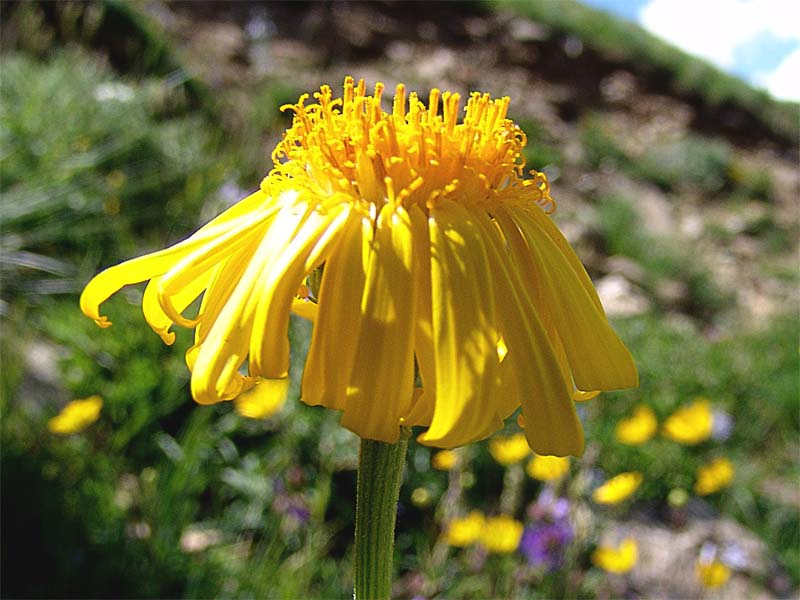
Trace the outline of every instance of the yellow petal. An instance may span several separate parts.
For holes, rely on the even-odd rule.
[[[80,298],[80,306],[83,313],[94,320],[100,327],[108,327],[112,323],[107,318],[99,314],[99,306],[113,294],[126,285],[142,282],[165,273],[184,257],[214,241],[234,229],[243,227],[254,218],[252,205],[267,202],[267,198],[261,191],[253,195],[227,211],[186,239],[166,249],[130,260],[102,271],[91,280],[84,289]]]
[[[536,224],[550,239],[560,251],[563,257],[576,276],[581,286],[586,292],[592,302],[601,313],[605,314],[601,302],[592,282],[579,258],[552,219],[543,211],[535,207],[531,206],[524,209],[514,209],[510,211],[514,217],[521,214],[533,220]]]
[[[235,411],[243,416],[255,419],[266,419],[279,411],[286,399],[289,387],[289,378],[276,380],[266,379],[258,380],[251,389],[241,394],[234,399]]]
[[[239,371],[247,356],[255,310],[260,297],[260,291],[257,287],[262,273],[274,251],[274,241],[270,234],[271,229],[293,228],[304,219],[305,213],[303,204],[289,204],[284,207],[261,240],[256,250],[204,340],[199,346],[191,379],[192,394],[196,401],[202,404],[208,404],[235,397],[241,390],[243,378]]]
[[[504,362],[509,364],[510,373],[517,377],[520,392],[525,424],[525,434],[533,450],[539,454],[564,456],[572,454],[578,456],[583,452],[583,432],[572,403],[572,392],[549,339],[538,317],[525,285],[516,269],[507,267],[508,261],[495,235],[490,234],[489,225],[484,222],[485,238],[492,241],[487,247],[494,255],[494,280],[499,300],[498,318],[503,336],[508,347],[508,354]]]
[[[451,200],[435,204],[431,210],[429,225],[431,245],[432,321],[435,359],[436,399],[434,415],[430,428],[419,438],[421,442],[437,446],[452,447],[471,442],[501,426],[502,422],[497,419],[493,400],[497,384],[496,376],[498,367],[497,342],[500,336],[495,326],[495,309],[493,293],[493,274],[490,269],[481,233],[467,209]]]
[[[403,424],[410,426],[416,425],[429,426],[434,414],[436,392],[435,359],[433,340],[431,292],[431,273],[430,246],[427,219],[419,207],[413,206],[410,212],[412,235],[415,241],[413,274],[417,291],[415,307],[416,317],[414,327],[414,347],[419,373],[423,386],[415,395],[409,413],[402,418]]]
[[[342,225],[348,220],[350,205],[341,204],[331,210],[315,210],[308,214],[300,226],[295,228],[293,215],[289,215],[284,223],[278,216],[270,230],[270,255],[265,261],[257,287],[259,291],[251,338],[249,371],[251,375],[274,379],[283,378],[288,374],[289,360],[289,345],[288,334],[289,310],[298,287],[320,257],[326,253],[331,243],[335,241]]]
[[[158,299],[158,288],[161,277],[154,277],[146,286],[142,300],[142,309],[146,321],[155,332],[161,337],[165,344],[170,345],[175,341],[175,333],[168,331],[175,322],[164,311]],[[214,270],[209,270],[193,280],[188,285],[177,292],[171,302],[177,312],[182,313],[208,286],[214,274]]]
[[[537,279],[528,283],[542,290],[565,350],[576,386],[585,390],[610,390],[638,386],[638,377],[631,355],[611,328],[604,314],[596,305],[563,253],[548,234],[528,215],[537,211],[522,212],[513,208],[509,211],[527,243],[529,254],[527,261]],[[524,261],[526,257],[517,256],[517,261]]]
[[[364,267],[362,261],[362,249],[370,245],[372,237],[372,220],[354,214],[341,231],[341,240],[325,264],[319,297],[319,307],[303,376],[302,389],[302,400],[309,405],[323,405],[329,408],[341,410],[345,408],[345,398],[349,377],[356,351],[355,341],[360,327],[360,305],[365,277]]]
[[[294,298],[293,297],[291,307],[291,312],[296,315],[315,323],[319,307],[318,304],[306,299]]]
[[[196,280],[205,276],[232,255],[248,245],[252,240],[262,238],[268,230],[266,225],[274,218],[271,213],[263,212],[259,214],[239,222],[237,226],[211,240],[207,243],[182,257],[162,276],[158,278],[157,297],[164,313],[177,324],[187,327],[194,327],[198,321],[184,318],[179,309],[173,305],[172,298],[178,296],[182,290],[193,285]]]
[[[361,324],[356,343],[356,353],[347,390],[347,398],[341,424],[363,438],[395,443],[399,437],[401,416],[406,415],[411,406],[414,378],[414,307],[416,292],[412,275],[413,249],[410,217],[402,207],[395,208],[386,204],[378,217],[374,240],[368,251],[367,270],[361,305]]]

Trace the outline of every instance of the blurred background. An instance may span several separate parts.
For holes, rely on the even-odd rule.
[[[81,287],[101,268],[182,239],[202,223],[256,188],[271,164],[269,154],[291,119],[278,108],[327,82],[336,89],[348,74],[392,87],[400,80],[426,97],[430,88],[511,96],[511,115],[528,134],[527,164],[548,174],[559,207],[555,217],[594,280],[609,315],[638,362],[640,389],[602,395],[580,407],[588,442],[584,457],[564,462],[535,458],[519,440],[515,419],[490,440],[441,454],[412,442],[398,511],[396,598],[797,597],[800,578],[800,450],[798,271],[798,134],[800,110],[608,13],[572,1],[466,2],[179,2],[94,0],[86,2],[3,2],[0,63],[1,391],[2,597],[350,598],[357,438],[338,426],[338,414],[301,405],[297,385],[311,326],[300,318],[292,322],[292,397],[277,414],[257,419],[239,415],[231,404],[200,408],[191,401],[183,356],[192,336],[184,330],[169,348],[144,324],[139,307],[142,287],[128,289],[105,305],[115,327],[102,331],[78,311]],[[647,2],[592,1],[633,19]],[[761,78],[777,94],[785,87]],[[689,10],[680,22],[694,26]]]

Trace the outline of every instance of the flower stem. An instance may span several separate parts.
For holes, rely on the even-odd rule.
[[[361,439],[358,474],[355,538],[355,584],[354,597],[358,600],[387,600],[391,597],[392,567],[394,548],[394,534],[397,506],[410,429],[403,427],[398,443],[392,444],[371,440]]]

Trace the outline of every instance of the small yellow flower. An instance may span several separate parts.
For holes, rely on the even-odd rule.
[[[62,409],[60,413],[48,421],[48,428],[50,432],[60,435],[68,435],[78,433],[84,430],[98,420],[103,404],[102,397],[95,395],[87,398],[71,401]]]
[[[619,422],[616,427],[615,432],[616,439],[621,443],[631,445],[639,445],[651,439],[657,430],[658,423],[655,414],[649,406],[645,405],[640,405],[635,408],[632,416]]]
[[[697,494],[703,496],[714,493],[728,486],[733,479],[735,472],[733,464],[726,458],[718,458],[705,465],[700,466],[697,470],[694,489]]]
[[[545,175],[523,176],[525,133],[507,116],[510,100],[473,92],[463,108],[459,95],[432,89],[426,103],[399,84],[389,112],[382,110],[383,83],[368,94],[365,82],[346,78],[340,98],[327,85],[286,107],[294,113],[292,124],[272,154],[274,166],[257,190],[175,246],[113,266],[91,279],[80,297],[81,310],[103,328],[111,325],[99,306],[125,285],[148,281],[141,301],[145,320],[167,345],[175,341],[174,324],[195,330],[194,344],[186,354],[192,397],[203,405],[232,400],[264,380],[286,379],[289,371],[288,325],[291,311],[315,321],[302,382],[302,401],[342,411],[341,424],[363,438],[396,444],[402,425],[427,427],[418,440],[441,449],[457,447],[492,435],[519,406],[527,416],[525,434],[532,448],[541,454],[581,455],[584,445],[582,428],[572,403],[576,391],[614,390],[639,384],[631,355],[611,328],[596,292],[583,266],[550,216],[555,207]],[[296,294],[311,278],[320,278],[312,300]],[[423,392],[414,391],[417,365]],[[196,313],[185,313],[201,297]]]
[[[489,451],[493,458],[500,464],[504,466],[508,466],[520,461],[532,452],[524,434],[519,433],[506,437],[500,436],[493,438],[489,441]]]
[[[569,457],[563,457],[535,455],[528,463],[526,467],[526,471],[531,478],[541,481],[550,481],[559,479],[565,475],[569,470],[570,466],[570,461]]]
[[[626,573],[632,569],[638,560],[638,546],[635,540],[631,538],[625,538],[618,547],[608,546],[601,546],[592,554],[592,561],[595,565],[608,572],[620,574]]]
[[[486,520],[483,514],[479,511],[472,511],[468,516],[454,519],[448,524],[447,530],[444,539],[448,545],[456,547],[466,547],[479,540],[485,524]]]
[[[712,589],[718,588],[724,585],[729,579],[731,575],[731,571],[729,567],[723,563],[717,560],[706,562],[699,560],[696,564],[696,573],[702,584],[706,587]]]
[[[522,523],[508,516],[488,517],[481,533],[481,543],[490,553],[505,554],[513,552],[517,549],[524,529]]]
[[[643,479],[643,475],[639,472],[624,472],[610,479],[594,491],[592,497],[595,502],[602,504],[616,504],[621,502],[630,497],[640,485]]]
[[[663,426],[663,434],[672,440],[685,445],[694,445],[709,438],[713,428],[713,415],[709,399],[699,397],[692,404],[683,407],[674,412],[665,422]]]
[[[448,471],[454,468],[458,462],[458,455],[456,452],[449,450],[442,450],[434,454],[431,459],[431,463],[434,469]]]
[[[252,388],[241,394],[234,399],[234,405],[236,412],[243,416],[254,419],[265,419],[277,413],[283,405],[288,392],[289,379],[281,379],[273,380],[263,379],[256,383]]]

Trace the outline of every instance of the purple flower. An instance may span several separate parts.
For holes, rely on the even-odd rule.
[[[565,498],[557,497],[551,487],[547,486],[542,489],[536,502],[528,507],[528,516],[534,521],[545,519],[556,521],[567,518],[569,511],[569,501]]]
[[[573,528],[565,518],[552,523],[537,524],[526,528],[520,543],[520,550],[527,558],[530,565],[535,566],[545,566],[551,570],[556,569],[562,561],[564,550],[573,538]]]

